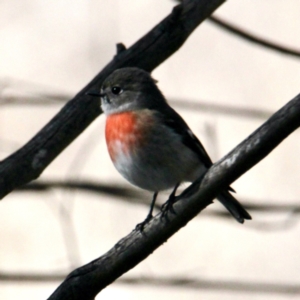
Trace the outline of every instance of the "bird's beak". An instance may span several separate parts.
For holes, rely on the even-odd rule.
[[[110,102],[110,101],[106,93],[100,93],[97,91],[92,91],[88,92],[85,94],[91,96],[96,97],[100,97],[102,105],[103,103],[105,104],[109,104]]]
[[[95,97],[100,97],[101,98],[105,96],[105,94],[103,94],[97,91],[89,91],[91,92],[86,92],[86,96],[87,95]]]

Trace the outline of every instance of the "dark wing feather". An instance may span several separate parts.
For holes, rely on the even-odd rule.
[[[159,116],[161,117],[161,121],[167,126],[173,129],[177,133],[182,136],[182,142],[193,151],[196,153],[199,158],[199,160],[203,163],[205,167],[209,168],[212,164],[211,160],[200,141],[197,138],[192,132],[186,123],[176,111],[174,110],[166,103],[163,107],[159,107]],[[248,213],[242,206],[228,191],[234,191],[230,186],[224,191],[222,191],[218,197],[218,199],[229,211],[236,219],[238,222],[243,223],[245,219],[251,219],[251,217]]]
[[[190,148],[190,149],[196,153],[199,158],[199,160],[203,163],[205,167],[209,168],[212,164],[212,162],[206,151],[201,143],[198,139],[192,132],[186,123],[178,113],[168,105],[161,109],[160,110],[161,121],[167,126],[173,129],[177,133],[182,136],[182,140],[183,144]]]
[[[191,130],[183,119],[173,108],[167,104],[163,109],[160,109],[160,113],[161,121],[167,126],[173,129],[177,133],[182,136],[182,142],[193,151],[196,153],[199,158],[199,160],[203,163],[206,168],[210,168],[213,164],[210,158],[205,149],[201,143]],[[229,186],[228,190],[235,193],[235,190]]]

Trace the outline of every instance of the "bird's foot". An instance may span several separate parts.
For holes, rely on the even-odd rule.
[[[153,218],[152,214],[148,214],[145,220],[142,222],[136,225],[135,230],[138,231],[143,232],[145,225]]]
[[[168,200],[162,205],[161,210],[162,214],[161,217],[164,217],[169,210],[172,213],[176,214],[175,209],[174,211],[173,205],[177,200],[176,193],[177,189],[180,184],[181,183],[177,183],[174,188],[171,194],[170,195]]]
[[[172,213],[176,214],[175,209],[174,211],[173,205],[176,201],[176,196],[172,194],[171,194],[168,200],[162,205],[161,210],[162,214],[161,217],[163,217],[167,214],[166,213],[170,211]]]

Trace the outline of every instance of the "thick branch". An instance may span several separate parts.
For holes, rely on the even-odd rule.
[[[121,52],[119,47],[118,53],[114,58],[99,74],[70,101],[61,110],[39,133],[23,147],[0,163],[0,198],[2,198],[14,189],[38,177],[43,171],[53,160],[59,154],[101,113],[98,99],[85,95],[86,91],[98,89],[105,78],[114,70],[121,67],[134,66],[151,71],[176,51],[178,50],[195,28],[226,0],[186,0],[174,8],[172,13],[148,33],[127,50],[123,47]]]
[[[109,251],[101,257],[84,266],[73,271],[50,297],[49,300],[67,299],[83,299],[87,300],[92,299],[104,288],[144,259],[182,227],[208,205],[210,204],[218,192],[230,184],[267,155],[282,141],[291,133],[300,126],[300,94],[281,109],[244,141],[222,159],[211,167],[202,181],[200,190],[195,183],[194,193],[189,192],[179,201],[174,206],[175,213],[170,212],[163,218],[159,215],[152,219],[150,223],[145,226],[144,232],[134,231],[120,241]],[[189,191],[193,190],[188,188]]]

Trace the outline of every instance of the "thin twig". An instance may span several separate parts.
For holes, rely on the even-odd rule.
[[[293,56],[297,58],[300,58],[300,50],[290,48],[268,40],[257,36],[230,23],[221,19],[221,18],[214,16],[212,16],[207,19],[210,21],[214,24],[229,32],[242,38],[248,41],[264,47],[270,49],[274,51]]]

